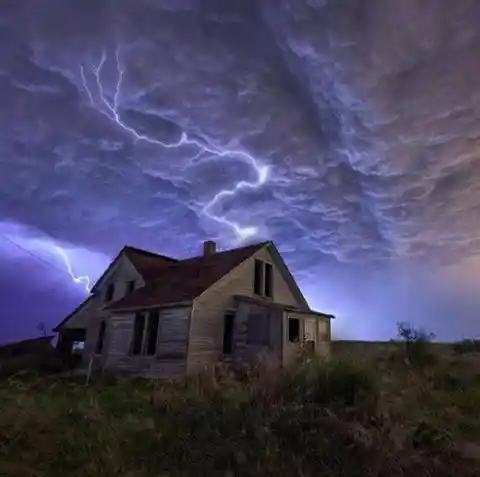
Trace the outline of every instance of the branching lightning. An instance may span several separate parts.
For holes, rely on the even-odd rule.
[[[57,246],[54,246],[55,251],[61,256],[66,266],[72,280],[76,284],[80,284],[84,288],[87,293],[90,293],[91,289],[91,284],[89,276],[76,276],[73,272],[71,264],[69,259],[67,255],[64,250]]]
[[[233,196],[245,189],[257,189],[267,182],[269,175],[269,166],[260,165],[254,157],[241,150],[220,150],[189,136],[184,131],[176,142],[168,143],[140,133],[131,126],[125,123],[120,114],[120,102],[125,70],[120,58],[120,49],[116,48],[115,59],[117,74],[117,79],[114,89],[113,95],[108,95],[102,82],[102,71],[107,59],[107,54],[104,50],[98,64],[90,68],[90,72],[93,76],[99,102],[94,100],[95,95],[88,82],[84,66],[80,65],[80,74],[85,92],[92,107],[111,121],[115,123],[137,141],[142,141],[169,149],[177,148],[187,145],[194,145],[200,150],[199,154],[207,152],[220,157],[230,157],[248,163],[255,174],[255,180],[250,182],[244,180],[237,182],[233,188],[219,191],[202,209],[201,213],[216,222],[228,227],[235,233],[236,237],[242,241],[257,234],[259,229],[254,226],[242,226],[236,221],[231,220],[222,215],[217,215],[214,211],[215,207],[226,197]]]
[[[218,157],[227,157],[242,161],[250,165],[256,179],[250,182],[243,180],[237,182],[233,188],[219,191],[202,208],[201,213],[214,221],[231,229],[239,241],[243,241],[257,234],[259,228],[255,226],[242,226],[239,222],[229,219],[224,215],[217,215],[214,210],[219,203],[226,197],[233,197],[242,190],[249,189],[257,189],[266,183],[269,177],[269,167],[259,164],[255,158],[242,150],[219,149],[191,137],[184,132],[176,142],[164,142],[139,132],[133,127],[125,123],[120,114],[120,105],[125,69],[120,57],[120,47],[115,50],[115,61],[117,76],[113,94],[108,94],[102,82],[102,71],[107,60],[107,55],[104,49],[97,65],[92,66],[89,71],[93,76],[92,80],[95,85],[96,96],[89,84],[84,65],[80,64],[80,75],[83,87],[91,106],[110,121],[115,123],[137,141],[142,141],[168,149],[172,149],[192,145],[197,147],[199,151],[195,157],[199,157],[202,153],[209,153]],[[64,250],[55,245],[56,252],[61,256],[74,283],[79,284],[90,294],[91,288],[91,282],[89,276],[76,276],[73,272],[70,261]],[[95,97],[99,98],[95,102]]]

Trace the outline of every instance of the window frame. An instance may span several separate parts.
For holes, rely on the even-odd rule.
[[[150,358],[157,355],[158,339],[159,341],[161,321],[160,310],[156,309],[151,310],[139,311],[134,313],[133,323],[130,341],[129,356],[144,357]],[[139,348],[137,352],[136,325],[136,323],[139,316],[143,316],[143,323],[141,329],[141,335],[138,340],[139,344]],[[153,352],[151,352],[150,347],[152,342],[150,340],[150,333],[153,331],[155,335],[155,339],[153,348]],[[150,328],[152,320],[156,321],[156,326],[152,329]]]
[[[95,355],[99,356],[102,355],[105,347],[105,340],[107,324],[106,325],[106,320],[102,320],[99,327],[95,344],[94,356]]]
[[[287,331],[287,341],[290,343],[297,343],[301,342],[301,326],[300,319],[296,317],[287,315],[288,324]],[[297,322],[296,329],[297,339],[292,339],[291,335],[292,335],[291,331],[292,331],[291,323],[294,323],[292,322]]]
[[[143,355],[151,357],[156,355],[159,335],[160,325],[160,314],[159,310],[152,310],[148,312],[148,317],[146,321],[146,325],[144,331],[145,336],[143,337],[144,343]],[[151,325],[152,321],[156,323],[155,327],[152,330]],[[155,337],[153,342],[151,340],[151,332]],[[153,352],[151,352],[150,347],[153,343]]]
[[[107,287],[105,292],[104,301],[108,303],[108,302],[112,301],[115,293],[115,283],[109,283]]]
[[[274,299],[274,266],[271,262],[257,258],[254,259],[253,282],[253,294],[259,297],[269,299]],[[270,271],[267,274],[267,268]],[[269,286],[266,285],[268,280]]]
[[[127,293],[132,293],[136,288],[136,281],[134,280],[130,280],[128,281],[127,282]]]
[[[138,311],[134,313],[132,329],[130,348],[130,356],[142,356],[143,344],[145,332],[146,322],[146,316],[144,311]],[[141,327],[138,353],[137,350],[137,339],[136,333],[137,325],[137,321],[140,317],[140,315],[143,319],[143,323]]]
[[[268,262],[264,262],[264,271],[263,275],[264,281],[264,286],[263,288],[264,292],[264,296],[267,298],[273,298],[274,280],[273,275],[274,277],[274,269],[272,264]],[[267,273],[267,270],[269,270],[269,273]]]

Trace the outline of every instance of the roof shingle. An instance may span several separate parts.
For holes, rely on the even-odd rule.
[[[148,282],[156,278],[163,268],[170,266],[173,264],[179,263],[179,260],[140,249],[130,246],[125,246],[122,251],[128,258],[145,281]]]

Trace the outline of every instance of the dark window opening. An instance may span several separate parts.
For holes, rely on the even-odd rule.
[[[300,320],[296,318],[289,318],[288,334],[288,338],[290,342],[298,342],[300,337]]]
[[[258,295],[262,295],[263,291],[263,262],[259,260],[255,260],[254,265],[254,293]]]
[[[106,324],[103,320],[100,325],[100,327],[96,345],[95,352],[97,354],[102,354],[104,344],[104,340],[106,328]]]
[[[143,313],[137,312],[135,315],[133,335],[132,348],[132,354],[137,355],[141,354],[142,348],[143,336],[145,324],[145,316]]]
[[[223,347],[223,354],[231,354],[233,350],[233,344],[234,324],[234,320],[235,314],[232,312],[227,312],[224,316],[224,324]]]
[[[109,285],[106,291],[105,297],[105,301],[107,302],[112,300],[113,298],[115,287],[113,283]]]
[[[157,345],[158,332],[159,324],[159,313],[156,309],[155,311],[150,312],[148,321],[147,334],[147,345],[146,354],[151,356],[155,354]]]
[[[132,280],[128,282],[127,287],[128,293],[130,293],[134,291],[135,289],[135,280]]]
[[[266,297],[268,297],[272,298],[273,296],[273,268],[271,264],[267,263],[265,263],[265,287],[264,292]]]

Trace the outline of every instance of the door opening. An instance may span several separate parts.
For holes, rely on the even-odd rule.
[[[223,354],[231,354],[233,350],[233,342],[234,326],[234,322],[235,312],[227,312],[224,316],[224,324],[223,347]]]

